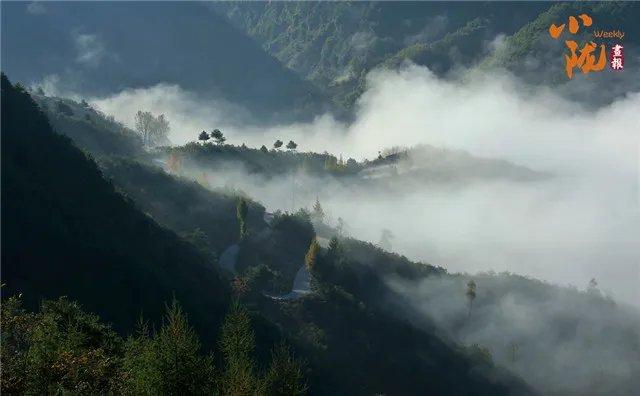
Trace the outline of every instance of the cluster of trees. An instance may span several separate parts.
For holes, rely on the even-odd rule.
[[[170,128],[168,119],[162,114],[155,116],[150,112],[142,111],[137,111],[135,118],[135,128],[141,137],[146,148],[165,144],[167,141]]]
[[[166,315],[160,328],[156,331],[142,319],[135,334],[123,339],[95,315],[84,312],[78,304],[65,298],[43,302],[39,312],[34,313],[23,309],[20,295],[4,300],[1,316],[2,332],[1,344],[2,366],[1,390],[7,394],[162,394],[166,395],[189,394],[245,395],[304,395],[307,389],[303,373],[304,364],[296,359],[287,344],[281,343],[273,347],[270,365],[262,371],[254,359],[255,339],[248,311],[237,301],[232,304],[220,331],[219,348],[220,358],[216,359],[212,353],[204,353],[198,337],[189,324],[186,315],[176,301],[166,307]]]
[[[209,139],[213,139],[217,145],[223,145],[226,140],[226,138],[222,132],[218,129],[214,129],[210,134],[203,130],[199,135],[197,139],[204,143],[208,141]]]
[[[295,151],[299,145],[296,143],[292,140],[290,140],[285,147],[287,149],[290,151]],[[278,139],[274,142],[273,147],[273,149],[279,151],[282,147],[285,144],[279,139]],[[262,152],[266,153],[268,152],[268,148],[264,145],[262,145],[260,149]]]
[[[226,138],[222,132],[218,129],[214,129],[211,133],[207,133],[206,131],[202,131],[198,136],[198,140],[204,143],[211,139],[218,145],[222,145],[226,140]],[[285,147],[290,151],[295,151],[299,145],[292,140],[290,140]],[[284,143],[279,139],[274,142],[273,147],[276,150],[280,150]],[[268,152],[267,146],[262,145],[260,149],[263,152]],[[242,144],[242,148],[246,148],[246,144]]]
[[[324,169],[330,172],[337,173],[356,170],[358,166],[357,161],[351,157],[345,162],[341,156],[338,158],[332,155],[330,155],[325,158]]]
[[[244,239],[248,233],[247,220],[248,207],[245,198],[239,198],[237,202],[236,211],[236,215],[239,225],[239,232],[240,240]]]

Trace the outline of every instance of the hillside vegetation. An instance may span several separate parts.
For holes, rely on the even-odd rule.
[[[268,52],[299,75],[325,90],[337,104],[350,108],[364,90],[366,73],[381,65],[396,65],[407,59],[429,67],[440,73],[445,73],[455,65],[469,65],[487,53],[487,44],[498,34],[511,34],[549,6],[545,3],[510,4],[472,3],[402,2],[311,2],[217,3],[213,7],[255,40]]]
[[[47,119],[25,91],[13,87],[3,74],[2,81],[2,213],[3,223],[2,244],[3,280],[7,285],[7,293],[22,292],[27,306],[36,307],[42,298],[56,298],[62,295],[81,301],[84,306],[111,322],[121,331],[131,329],[142,313],[149,319],[160,320],[163,302],[170,300],[174,294],[193,315],[194,325],[202,331],[217,325],[228,301],[228,287],[221,279],[214,266],[191,245],[138,210],[133,203],[116,192],[112,184],[106,181],[95,163],[72,144],[70,139],[53,132]]]
[[[102,158],[104,169],[112,175],[118,188],[130,197],[125,199],[103,176],[97,165],[65,137],[54,132],[41,111],[22,87],[14,87],[2,76],[3,253],[3,295],[12,297],[3,309],[3,366],[3,392],[152,393],[208,393],[208,389],[222,389],[221,394],[251,391],[260,394],[302,394],[308,384],[309,394],[344,394],[454,392],[481,394],[527,394],[531,390],[520,380],[494,365],[482,349],[456,346],[383,311],[379,302],[364,303],[369,278],[380,277],[389,271],[408,276],[422,267],[406,260],[365,271],[369,263],[352,266],[343,264],[336,243],[317,252],[318,267],[313,270],[315,292],[298,300],[284,301],[270,297],[265,292],[283,291],[295,271],[311,259],[308,246],[314,235],[308,213],[278,214],[267,224],[260,215],[264,209],[253,203],[248,204],[248,232],[238,234],[238,224],[225,213],[233,200],[139,163]],[[232,280],[216,264],[215,252],[226,243],[240,237],[239,275]],[[170,205],[180,206],[181,198],[201,202],[211,199],[210,207],[180,219]],[[39,312],[34,312],[42,299],[54,299],[65,296],[110,322],[119,335],[75,303],[65,299],[43,302]],[[290,349],[276,345],[286,339],[308,364],[307,369],[291,357]],[[206,237],[178,236],[176,232],[197,229],[200,224]],[[162,304],[176,298],[184,308],[171,304],[162,323]],[[152,323],[135,334],[141,316]],[[229,304],[229,289],[234,291],[236,302]],[[173,230],[158,226],[156,218]],[[186,364],[175,366],[175,358]],[[207,218],[219,225],[207,225]]]

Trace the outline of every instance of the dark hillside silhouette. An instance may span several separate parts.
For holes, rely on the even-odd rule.
[[[7,293],[22,292],[28,305],[33,306],[43,298],[56,298],[63,294],[78,300],[90,310],[98,313],[120,331],[131,329],[141,314],[150,319],[160,319],[163,301],[169,301],[174,294],[192,315],[194,324],[199,331],[215,328],[221,319],[227,299],[227,288],[212,265],[196,249],[137,210],[132,203],[115,192],[113,186],[103,178],[96,164],[66,138],[55,133],[44,116],[26,92],[12,86],[7,78],[2,75],[2,276]]]

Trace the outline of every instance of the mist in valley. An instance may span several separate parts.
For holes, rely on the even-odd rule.
[[[296,141],[299,151],[328,152],[344,159],[373,160],[381,154],[408,152],[396,162],[369,167],[366,171],[347,177],[322,176],[296,169],[284,174],[256,174],[241,161],[213,161],[205,165],[192,161],[184,164],[183,174],[211,188],[238,191],[264,204],[268,212],[310,209],[317,198],[322,203],[329,226],[344,221],[343,234],[378,244],[385,229],[391,249],[411,259],[439,266],[464,276],[444,276],[412,280],[389,278],[386,283],[406,308],[396,313],[427,329],[435,326],[444,339],[486,347],[496,363],[514,371],[536,388],[548,394],[630,394],[637,386],[640,318],[637,309],[640,304],[640,231],[638,159],[640,93],[633,93],[599,109],[566,100],[560,93],[527,84],[510,75],[471,71],[454,80],[438,78],[425,67],[407,65],[399,70],[376,70],[368,76],[368,88],[357,104],[354,121],[347,123],[326,114],[309,123],[262,126],[244,121],[244,110],[223,100],[209,102],[174,85],[162,84],[144,89],[126,90],[114,96],[89,98],[92,105],[133,128],[135,112],[140,109],[166,114],[172,126],[170,140],[177,145],[195,141],[200,130],[222,129],[230,144],[272,148],[274,140]],[[478,284],[472,311],[465,295],[466,282],[472,279]]]
[[[640,390],[640,97],[635,41],[625,43],[629,55],[625,73],[577,73],[566,81],[557,46],[551,48],[542,22],[574,12],[578,3],[560,5],[530,4],[531,10],[490,12],[471,2],[464,13],[430,11],[412,22],[409,3],[384,17],[385,2],[376,13],[349,4],[350,12],[323,13],[320,6],[266,4],[251,3],[244,15],[232,4],[177,4],[104,6],[104,16],[90,5],[36,3],[4,7],[3,51],[12,62],[3,62],[3,71],[16,83],[16,97],[27,91],[48,118],[53,130],[69,137],[97,165],[95,180],[106,179],[130,209],[193,255],[194,272],[188,272],[191,258],[179,253],[166,277],[166,288],[182,287],[203,323],[223,316],[223,311],[211,314],[214,292],[228,291],[234,299],[250,290],[247,307],[259,318],[256,346],[261,349],[272,325],[309,359],[316,394],[325,393],[341,381],[359,391],[378,394],[380,389],[450,389],[470,383],[480,379],[514,393],[529,391],[508,376],[514,373],[542,395],[637,395]],[[63,211],[68,203],[65,193],[49,207],[32,194],[52,215],[52,229],[67,238],[67,228],[94,223],[93,216],[74,218]],[[140,110],[169,121],[168,141],[139,138],[135,118]],[[42,155],[38,146],[26,138],[14,147],[15,183],[27,197],[38,186],[19,182],[36,172],[19,161],[24,147],[34,148],[32,159]],[[119,266],[113,268],[115,291],[140,283],[140,294],[155,281],[142,272],[122,283]],[[114,222],[104,247],[89,240],[87,252],[114,252],[122,237]],[[165,270],[131,242],[131,262],[163,275]],[[150,252],[172,253],[152,235],[137,242]],[[602,21],[631,21],[617,4],[603,15]],[[289,292],[291,280],[301,274],[307,275],[303,293]],[[113,304],[115,313],[139,308],[128,304]],[[207,283],[198,274],[206,269],[219,283]],[[322,56],[314,60],[310,51],[322,40]],[[352,32],[347,28],[354,15],[364,23]],[[324,217],[305,216],[321,203]],[[387,381],[378,370],[406,375]],[[309,22],[303,34],[296,30],[300,16]],[[219,128],[227,141],[203,134]],[[16,216],[15,229],[32,224]],[[29,214],[40,208],[16,206]],[[68,174],[83,175],[69,164]],[[19,275],[23,261],[13,260]],[[56,37],[58,26],[70,29]],[[535,29],[531,41],[522,34]]]
[[[236,116],[229,105],[201,101],[177,87],[164,85],[126,91],[111,97],[90,100],[98,108],[131,126],[136,111],[143,108],[167,115],[172,125],[171,141],[176,145],[195,140],[199,131],[220,128],[228,138],[228,143],[270,147],[276,139],[297,141],[299,151],[328,152],[346,159],[374,159],[380,150],[394,146],[410,148],[420,144],[465,151],[474,157],[503,159],[551,175],[538,180],[519,180],[511,178],[460,178],[453,169],[449,179],[389,184],[394,188],[374,188],[366,183],[344,183],[329,176],[320,180],[300,172],[266,179],[261,175],[251,174],[238,163],[221,164],[213,169],[194,170],[194,177],[205,171],[210,186],[239,188],[271,210],[294,211],[301,207],[310,208],[317,196],[333,222],[342,217],[352,236],[378,243],[383,228],[393,233],[393,250],[412,258],[444,267],[453,272],[504,271],[527,275],[563,285],[571,284],[583,289],[595,277],[604,292],[623,302],[639,304],[640,215],[638,209],[638,137],[640,95],[636,92],[596,111],[568,101],[550,90],[527,85],[510,76],[470,72],[458,80],[441,80],[424,67],[409,65],[398,71],[378,71],[370,73],[367,91],[359,101],[354,122],[342,123],[327,114],[310,123],[261,127],[243,124],[241,114]],[[427,173],[434,166],[426,155],[412,160],[414,170],[422,165]],[[398,165],[399,180],[403,180],[403,167]]]

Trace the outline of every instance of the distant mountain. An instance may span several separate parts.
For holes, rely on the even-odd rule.
[[[2,70],[23,83],[37,83],[48,77],[50,81],[57,80],[64,89],[82,94],[107,95],[128,88],[139,88],[161,83],[178,84],[184,89],[206,97],[212,97],[247,107],[257,118],[278,120],[303,117],[326,109],[326,102],[318,89],[281,65],[242,32],[202,3],[168,2],[141,2],[131,3],[109,2],[42,2],[35,8],[26,3],[2,2]]]
[[[569,2],[550,5],[549,9],[505,39],[504,43],[500,46],[481,63],[484,68],[502,67],[530,82],[554,87],[559,92],[564,93],[577,100],[598,104],[606,104],[628,92],[640,90],[640,26],[637,21],[640,20],[640,4],[636,2]],[[625,70],[621,72],[612,72],[608,64],[602,72],[594,72],[584,75],[577,68],[572,81],[568,79],[565,73],[565,54],[569,53],[564,41],[568,38],[566,31],[557,41],[550,37],[548,30],[551,24],[559,25],[567,22],[570,16],[576,16],[584,13],[592,17],[592,26],[582,27],[574,37],[581,47],[587,42],[592,41],[606,45],[606,57],[610,59],[609,51],[612,45],[621,44],[625,47]],[[597,30],[614,31],[620,30],[625,33],[624,39],[610,38],[596,38],[593,33]],[[596,55],[599,55],[599,46]]]
[[[391,65],[407,59],[430,67],[439,73],[445,73],[455,64],[469,65],[489,51],[491,42],[500,34],[511,34],[550,6],[544,2],[527,3],[453,2],[308,2],[217,2],[211,6],[261,44],[263,48],[301,76],[326,90],[336,103],[350,108],[364,88],[364,77],[369,70],[384,64]]]

